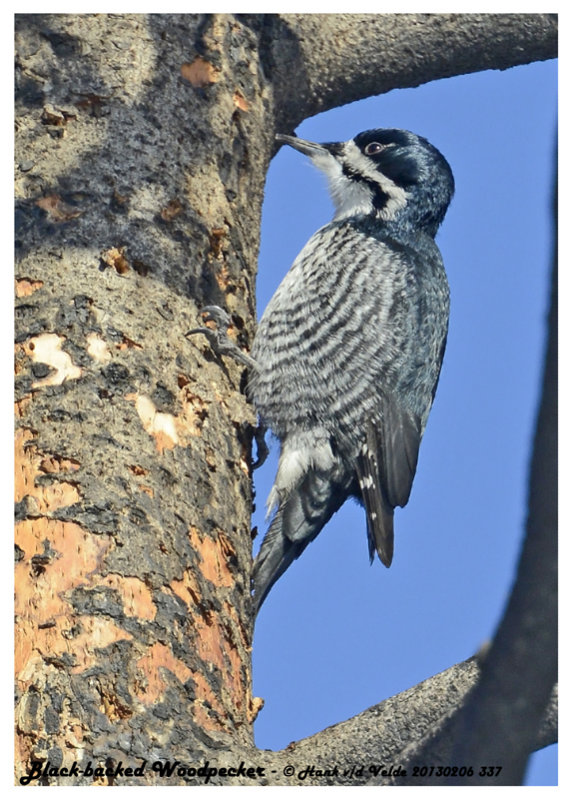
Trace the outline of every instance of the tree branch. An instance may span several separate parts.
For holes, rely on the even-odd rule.
[[[273,754],[273,769],[289,764],[294,766],[297,774],[309,764],[323,771],[337,766],[337,774],[329,778],[309,775],[303,780],[304,785],[411,785],[435,784],[435,777],[414,779],[413,767],[453,765],[454,748],[457,741],[461,709],[480,677],[480,660],[477,656],[457,664],[417,685],[372,707],[350,719],[332,726],[314,735],[291,745],[282,752]],[[557,741],[557,689],[555,688],[540,725],[535,729],[532,749],[539,749]],[[388,772],[393,767],[393,775],[375,774],[377,767],[381,767]],[[395,776],[394,771],[399,765],[407,775]]]
[[[513,591],[483,668],[481,679],[468,701],[458,739],[456,758],[458,762],[476,762],[501,765],[503,769],[498,778],[489,781],[503,785],[516,785],[521,783],[538,725],[557,677],[557,293],[557,267],[554,253],[552,276],[551,304],[541,400],[537,422],[531,464],[527,531]]]
[[[557,14],[285,14],[248,18],[249,25],[260,27],[262,63],[273,84],[276,115],[276,129],[286,131],[294,128],[305,118],[339,105],[398,88],[413,87],[432,80],[488,69],[505,69],[518,65],[557,57]]]

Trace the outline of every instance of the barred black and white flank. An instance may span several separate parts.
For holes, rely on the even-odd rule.
[[[261,419],[281,441],[281,452],[276,479],[268,500],[269,510],[276,511],[254,566],[254,601],[258,610],[272,586],[350,496],[360,499],[366,508],[370,560],[376,551],[387,568],[393,558],[393,510],[407,503],[417,463],[418,450],[435,393],[445,347],[449,312],[449,290],[441,256],[433,239],[451,201],[454,185],[451,169],[441,153],[422,137],[399,129],[369,130],[344,143],[317,144],[286,135],[276,137],[308,156],[326,174],[336,211],[333,221],[315,233],[299,255],[270,302],[260,322],[252,350],[254,362],[249,390]]]

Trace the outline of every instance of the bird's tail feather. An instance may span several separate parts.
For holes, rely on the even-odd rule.
[[[253,574],[254,586],[254,602],[256,614],[275,583],[305,548],[309,541],[292,542],[283,532],[283,507],[277,512],[264,539],[259,553],[255,561]]]
[[[315,470],[308,473],[302,482],[280,505],[266,535],[254,564],[253,578],[254,600],[256,614],[273,586],[294,560],[298,558],[307,546],[318,534],[331,517],[340,507],[348,496],[347,488],[340,482],[332,481],[331,472]]]

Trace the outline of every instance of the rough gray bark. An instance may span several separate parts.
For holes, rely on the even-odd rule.
[[[231,334],[247,349],[255,326],[254,288],[263,187],[277,129],[286,132],[310,114],[375,93],[477,69],[500,68],[556,56],[556,17],[549,15],[21,15],[17,17],[16,211],[17,621],[17,779],[28,772],[32,762],[68,767],[75,760],[101,767],[148,765],[143,775],[118,777],[117,784],[204,783],[204,775],[159,776],[150,763],[177,759],[185,765],[261,766],[264,776],[212,776],[210,783],[298,783],[281,772],[289,762],[301,766],[332,750],[330,729],[279,754],[257,752],[253,746],[252,723],[260,702],[251,697],[250,658],[251,440],[255,419],[243,396],[243,368],[212,355],[206,342],[184,340],[204,304],[217,303],[233,314]],[[472,662],[451,668],[454,686],[445,692],[440,675],[338,727],[336,761],[353,763],[355,751],[403,763],[425,738],[437,745],[442,721],[460,706],[479,673]],[[90,785],[94,776],[47,776],[40,783]],[[554,741],[554,722],[551,714],[534,742]],[[368,775],[365,782],[386,782],[388,776]],[[318,775],[314,783],[342,782]],[[104,773],[95,782],[114,783]]]
[[[455,750],[459,734],[459,712],[481,676],[480,657],[476,656],[368,709],[353,718],[330,727],[311,737],[292,744],[281,753],[281,773],[286,765],[295,765],[297,775],[309,764],[319,765],[323,770],[338,767],[338,773],[331,776],[306,775],[302,785],[435,785],[438,779],[436,770],[429,776],[421,768],[433,765],[457,765]],[[557,693],[555,689],[529,749],[536,750],[557,742]],[[448,776],[446,782],[453,783]]]
[[[273,84],[277,126],[286,132],[307,117],[330,108],[397,88],[413,87],[432,80],[488,69],[505,69],[516,65],[555,57],[557,45],[557,15],[527,14],[284,14],[264,18],[261,30],[267,49],[262,56],[262,63]],[[251,22],[255,29],[258,17]]]

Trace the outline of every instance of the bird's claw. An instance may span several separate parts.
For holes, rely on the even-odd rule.
[[[254,439],[256,443],[256,459],[252,464],[252,470],[255,470],[262,466],[269,454],[269,449],[265,440],[265,435],[267,431],[266,427],[261,423],[257,428],[254,435]]]
[[[210,322],[214,322],[219,329],[227,330],[227,329],[231,324],[231,319],[229,314],[219,306],[215,305],[209,305],[203,307],[200,312],[201,316],[204,318],[206,323]]]
[[[215,322],[216,328],[203,327],[193,329],[185,333],[186,337],[200,333],[206,336],[212,348],[216,354],[229,356],[233,358],[251,369],[256,367],[255,361],[248,355],[241,350],[236,343],[232,341],[228,335],[227,331],[231,324],[231,319],[229,314],[219,306],[213,305],[202,307],[200,313],[206,323]]]
[[[188,331],[185,334],[186,337],[199,333],[206,335],[210,340],[213,336],[227,335],[227,329],[231,323],[230,317],[227,312],[219,306],[212,305],[203,307],[200,311],[200,314],[203,318],[205,323],[214,322],[216,325],[216,329],[205,327],[196,328]]]

